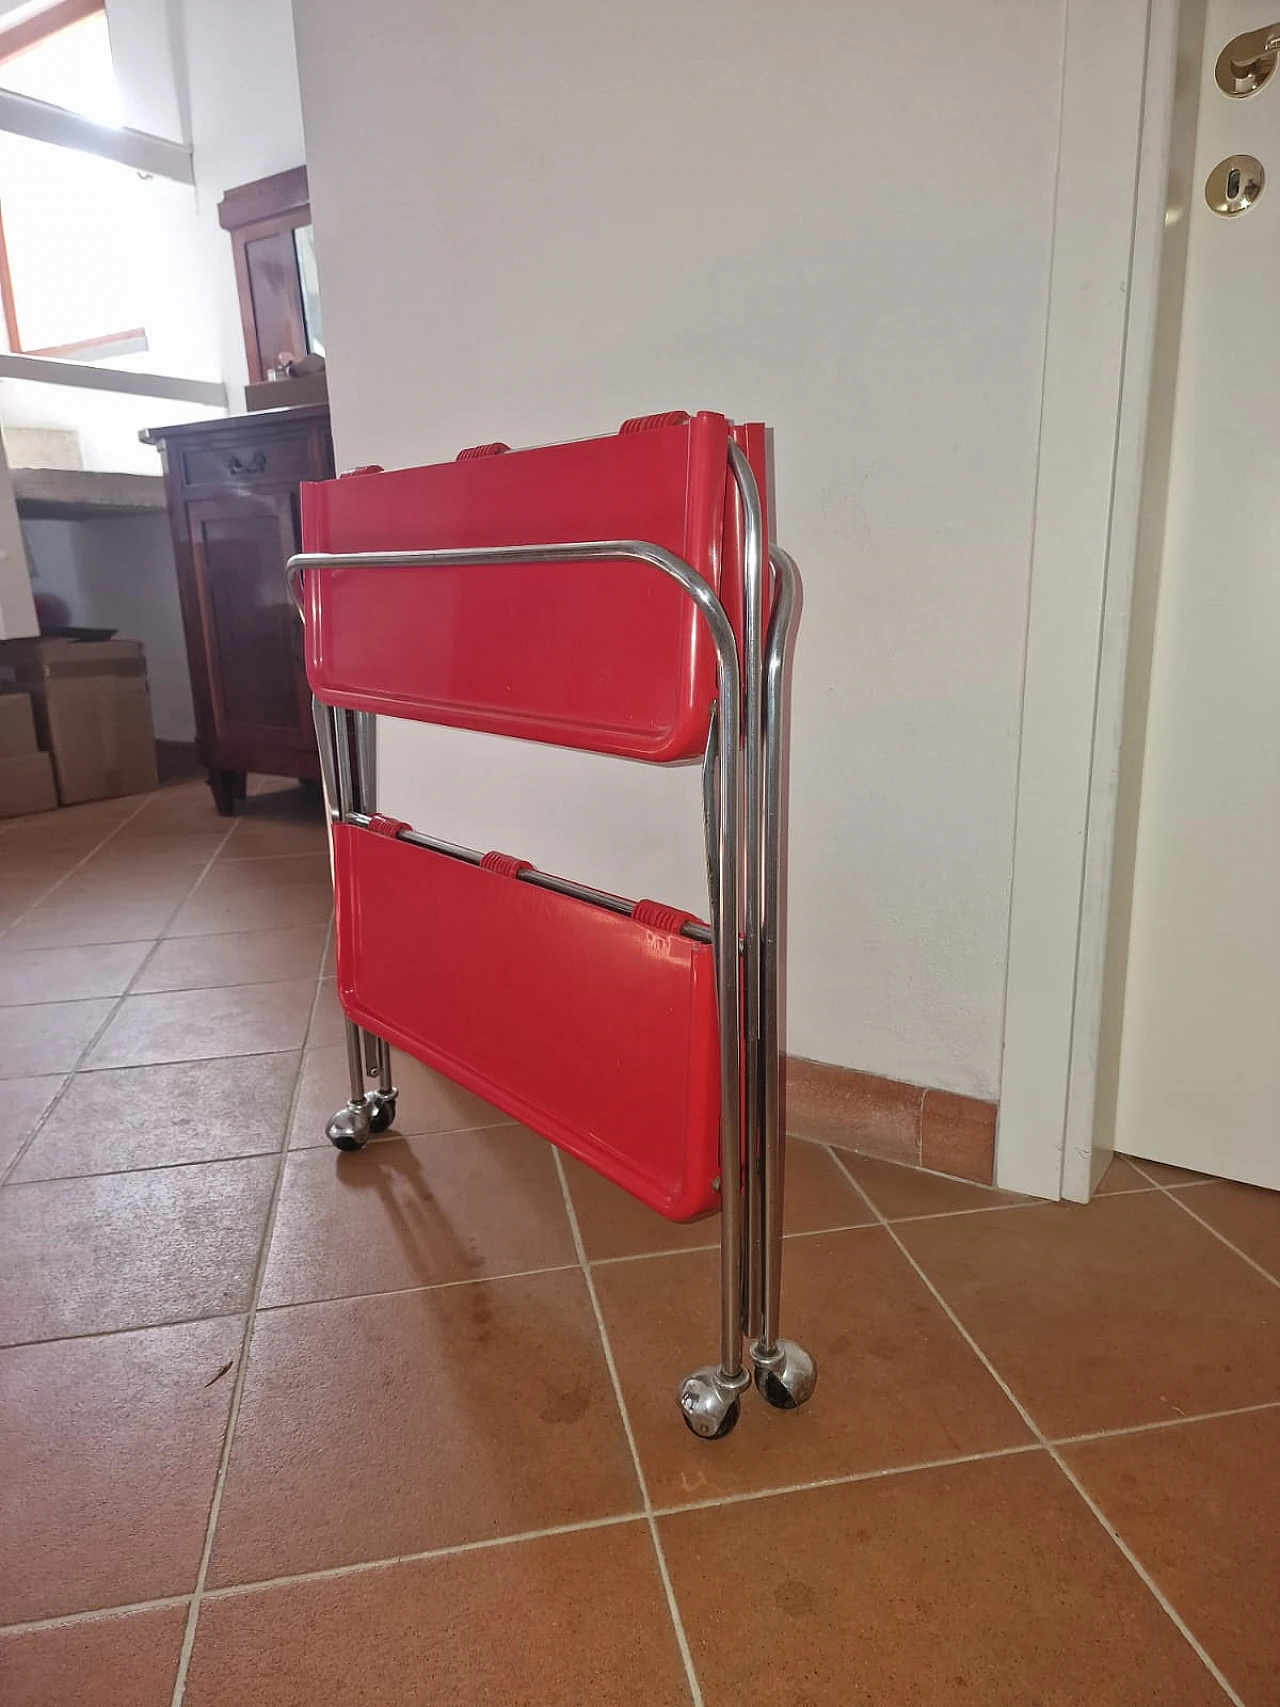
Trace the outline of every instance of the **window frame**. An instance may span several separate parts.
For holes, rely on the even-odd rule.
[[[10,353],[64,359],[90,361],[106,352],[116,355],[143,353],[149,348],[144,327],[107,332],[54,345],[30,347],[23,341],[18,317],[8,242],[0,203],[0,311],[3,317]],[[43,10],[8,25],[0,25],[0,66],[82,23],[106,14],[105,0],[56,0]]]

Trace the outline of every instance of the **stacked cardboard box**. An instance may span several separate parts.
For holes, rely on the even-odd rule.
[[[64,806],[108,797],[145,792],[157,786],[156,753],[143,646],[132,640],[78,641],[63,639],[23,639],[0,643],[0,703],[10,698],[29,699],[40,746],[52,760],[59,801]]]
[[[52,767],[49,755],[38,749],[31,699],[25,692],[0,693],[0,819],[50,810],[57,805]]]

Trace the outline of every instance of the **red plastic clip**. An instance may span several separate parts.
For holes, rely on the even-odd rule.
[[[374,834],[392,839],[396,838],[401,831],[410,828],[409,824],[405,821],[397,820],[385,815],[377,814],[370,819],[368,829]]]
[[[691,418],[687,412],[677,410],[627,419],[618,430],[620,435],[688,423]]]
[[[522,871],[532,869],[531,862],[506,854],[491,851],[486,853],[480,861],[481,868],[499,875],[514,878]]]
[[[502,442],[496,441],[489,443],[467,448],[460,451],[455,460],[460,461],[500,455],[509,451],[510,446]]]
[[[382,465],[361,465],[342,472],[338,477],[344,479],[373,474],[379,474],[384,472]]]
[[[650,927],[665,930],[677,935],[685,925],[698,922],[694,916],[677,908],[649,900],[641,900],[636,903],[631,915],[634,922]]]

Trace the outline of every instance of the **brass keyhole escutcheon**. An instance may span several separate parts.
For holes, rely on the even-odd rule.
[[[1226,45],[1218,57],[1215,67],[1215,79],[1220,90],[1229,97],[1239,99],[1254,94],[1268,82],[1275,72],[1280,54],[1280,26],[1271,26],[1239,35]]]
[[[1266,174],[1261,162],[1252,156],[1236,155],[1220,161],[1209,174],[1205,186],[1205,200],[1212,211],[1224,217],[1233,217],[1246,211],[1255,204],[1263,192]]]

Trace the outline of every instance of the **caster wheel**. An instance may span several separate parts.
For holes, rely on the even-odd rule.
[[[723,1439],[731,1433],[738,1423],[741,1411],[740,1400],[735,1396],[712,1433],[707,1433],[701,1420],[691,1417],[688,1411],[683,1411],[684,1419],[687,1428],[700,1439],[714,1441]]]
[[[386,1095],[372,1093],[369,1100],[371,1105],[369,1112],[369,1129],[372,1134],[380,1134],[386,1131],[393,1125],[396,1115],[396,1098],[394,1094]]]
[[[371,1136],[372,1122],[370,1111],[365,1104],[349,1104],[334,1115],[327,1125],[326,1134],[332,1144],[339,1150],[349,1152],[363,1149]]]
[[[753,1355],[755,1366],[754,1378],[756,1389],[771,1407],[782,1410],[794,1410],[804,1404],[812,1394],[816,1383],[816,1367],[810,1355],[794,1342],[779,1339],[774,1352],[768,1357]]]
[[[701,1439],[710,1441],[722,1439],[732,1432],[739,1419],[740,1407],[738,1390],[723,1379],[718,1369],[708,1368],[696,1372],[685,1379],[678,1392],[678,1400],[683,1418],[690,1431]]]

